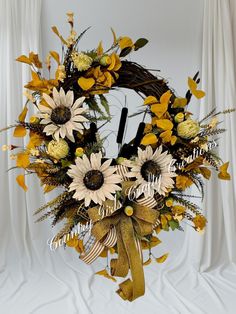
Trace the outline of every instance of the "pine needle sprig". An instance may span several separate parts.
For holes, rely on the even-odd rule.
[[[199,136],[203,137],[206,136],[213,136],[224,133],[226,130],[227,129],[209,129],[211,128],[207,129],[199,134]]]
[[[181,197],[174,195],[173,198],[176,202],[184,206],[195,214],[201,214],[201,208],[195,204],[187,200],[182,197]]]
[[[59,203],[63,201],[63,199],[67,197],[69,193],[70,192],[66,191],[64,192],[52,200],[48,202],[47,203],[36,210],[35,209],[34,215],[36,215],[43,211],[44,210],[50,207],[54,207],[58,205]]]
[[[203,119],[199,121],[200,126],[201,124],[201,123],[205,121],[211,117],[212,117],[216,110],[216,107],[212,109]]]
[[[216,158],[216,155],[211,152],[206,152],[202,155],[205,160],[206,161],[214,168],[218,171],[219,169],[219,157]]]

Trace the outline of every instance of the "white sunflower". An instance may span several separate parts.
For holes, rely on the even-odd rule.
[[[70,185],[70,191],[75,191],[73,198],[80,200],[84,200],[86,207],[90,205],[91,201],[95,202],[94,203],[102,205],[102,202],[107,199],[114,200],[116,191],[120,191],[121,187],[117,185],[122,181],[121,176],[115,173],[116,171],[116,167],[110,166],[112,159],[107,160],[102,164],[102,153],[101,152],[97,153],[91,153],[90,159],[84,154],[81,158],[77,157],[75,161],[75,165],[71,165],[67,173],[74,180]]]
[[[53,89],[53,99],[48,95],[44,93],[42,98],[45,100],[49,107],[47,107],[41,104],[40,103],[38,107],[40,111],[37,115],[41,119],[40,124],[46,125],[43,131],[48,135],[52,135],[58,142],[60,138],[67,137],[70,141],[75,142],[73,131],[79,131],[82,135],[84,127],[83,122],[89,121],[82,114],[86,113],[86,108],[80,108],[85,98],[85,97],[78,98],[74,103],[74,95],[73,91],[69,91],[65,94],[64,88],[61,88],[59,93],[55,87]]]
[[[135,184],[136,188],[136,197],[139,197],[143,192],[145,197],[153,197],[156,192],[161,195],[165,195],[168,190],[169,189],[174,187],[174,181],[172,178],[176,176],[173,165],[174,161],[171,154],[166,151],[162,153],[162,145],[153,152],[152,146],[147,146],[145,150],[138,148],[138,156],[134,159],[136,160],[126,163],[127,166],[131,167],[131,169],[126,175],[127,177],[132,178],[136,178]]]

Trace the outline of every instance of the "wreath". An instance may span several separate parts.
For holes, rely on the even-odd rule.
[[[24,170],[15,180],[27,192],[25,175],[36,173],[46,194],[59,187],[57,196],[35,211],[35,215],[40,215],[37,221],[52,219],[52,226],[64,221],[64,227],[51,239],[50,246],[53,250],[60,246],[73,247],[78,253],[81,260],[89,264],[99,257],[109,257],[106,268],[96,273],[115,281],[117,277],[127,277],[130,271],[130,278],[119,284],[118,294],[125,300],[131,301],[143,295],[145,290],[143,267],[154,261],[162,264],[169,254],[158,257],[154,256],[152,249],[161,242],[157,236],[161,231],[182,230],[181,222],[187,219],[195,230],[202,233],[207,222],[200,207],[190,198],[203,197],[204,187],[203,179],[210,179],[212,170],[216,170],[220,179],[229,180],[228,163],[223,163],[216,153],[215,148],[218,144],[217,136],[226,130],[219,127],[219,116],[232,112],[233,108],[222,112],[214,109],[200,121],[194,120],[188,106],[193,96],[200,100],[206,93],[197,87],[200,81],[198,72],[193,78],[188,77],[188,89],[185,97],[178,97],[165,79],[156,76],[149,70],[134,62],[126,60],[127,56],[145,46],[148,41],[143,38],[134,41],[127,36],[117,37],[112,29],[113,42],[110,48],[105,51],[101,41],[96,49],[89,51],[80,51],[79,43],[87,30],[78,35],[75,30],[73,13],[67,13],[70,28],[69,37],[65,39],[54,25],[51,30],[60,38],[62,46],[62,56],[55,51],[50,51],[46,59],[48,78],[43,77],[42,63],[36,53],[30,51],[29,56],[22,55],[16,60],[30,65],[32,78],[25,88],[26,103],[16,123],[8,128],[14,127],[14,137],[21,138],[28,136],[28,143],[24,148],[14,144],[3,146],[3,150],[12,150],[11,158],[16,160],[16,167]],[[124,132],[128,116],[128,107],[122,108],[117,137],[119,152],[117,158],[107,158],[104,146],[104,139],[100,133],[111,120],[110,105],[105,95],[121,88],[132,89],[143,98],[141,109],[134,114],[140,116],[141,122],[133,134],[133,139],[127,144],[124,140]],[[28,107],[32,105],[37,109],[27,122]],[[202,195],[192,195],[188,190],[193,184]],[[52,78],[52,62],[57,68]]]

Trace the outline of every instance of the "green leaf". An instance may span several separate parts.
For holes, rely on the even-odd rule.
[[[170,228],[171,226],[172,231],[173,231],[178,228],[179,228],[179,223],[178,222],[174,220],[170,220],[169,223]]]
[[[101,109],[99,107],[95,98],[93,97],[94,98],[90,98],[86,100],[86,102],[90,109],[102,115],[103,115],[103,113]]]
[[[110,110],[108,102],[105,96],[103,95],[99,95],[101,104],[104,108],[108,116],[110,116]]]
[[[132,47],[127,47],[125,48],[121,51],[119,55],[120,57],[124,57],[128,55],[132,50]]]
[[[71,162],[65,159],[63,159],[62,161],[61,159],[62,168],[66,168],[70,166],[71,164]]]
[[[144,38],[140,38],[135,42],[134,47],[135,47],[134,50],[136,51],[141,48],[145,46],[148,42],[148,40]]]

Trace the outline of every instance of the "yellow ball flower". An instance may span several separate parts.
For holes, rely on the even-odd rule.
[[[52,140],[48,145],[48,154],[52,157],[58,160],[61,159],[65,158],[68,155],[69,151],[69,147],[66,141],[62,139],[59,139],[59,141]]]
[[[77,157],[81,157],[84,153],[84,149],[82,147],[78,147],[75,152],[75,156]]]
[[[183,113],[181,112],[179,112],[179,113],[175,115],[174,119],[176,123],[179,123],[184,121],[184,117],[185,117]]]
[[[75,66],[78,70],[79,71],[84,71],[90,68],[91,65],[93,61],[93,59],[87,55],[83,53],[79,53],[74,51],[75,52],[72,52],[71,56]]]
[[[106,66],[111,64],[111,58],[107,55],[103,55],[105,56],[102,56],[101,60],[100,58],[100,63],[102,66]]]
[[[129,206],[126,206],[124,210],[125,214],[128,216],[132,216],[133,214],[133,207]]]
[[[198,122],[190,119],[187,120],[182,122],[178,124],[177,128],[177,132],[180,137],[186,139],[190,139],[196,137],[200,130],[200,127]]]

